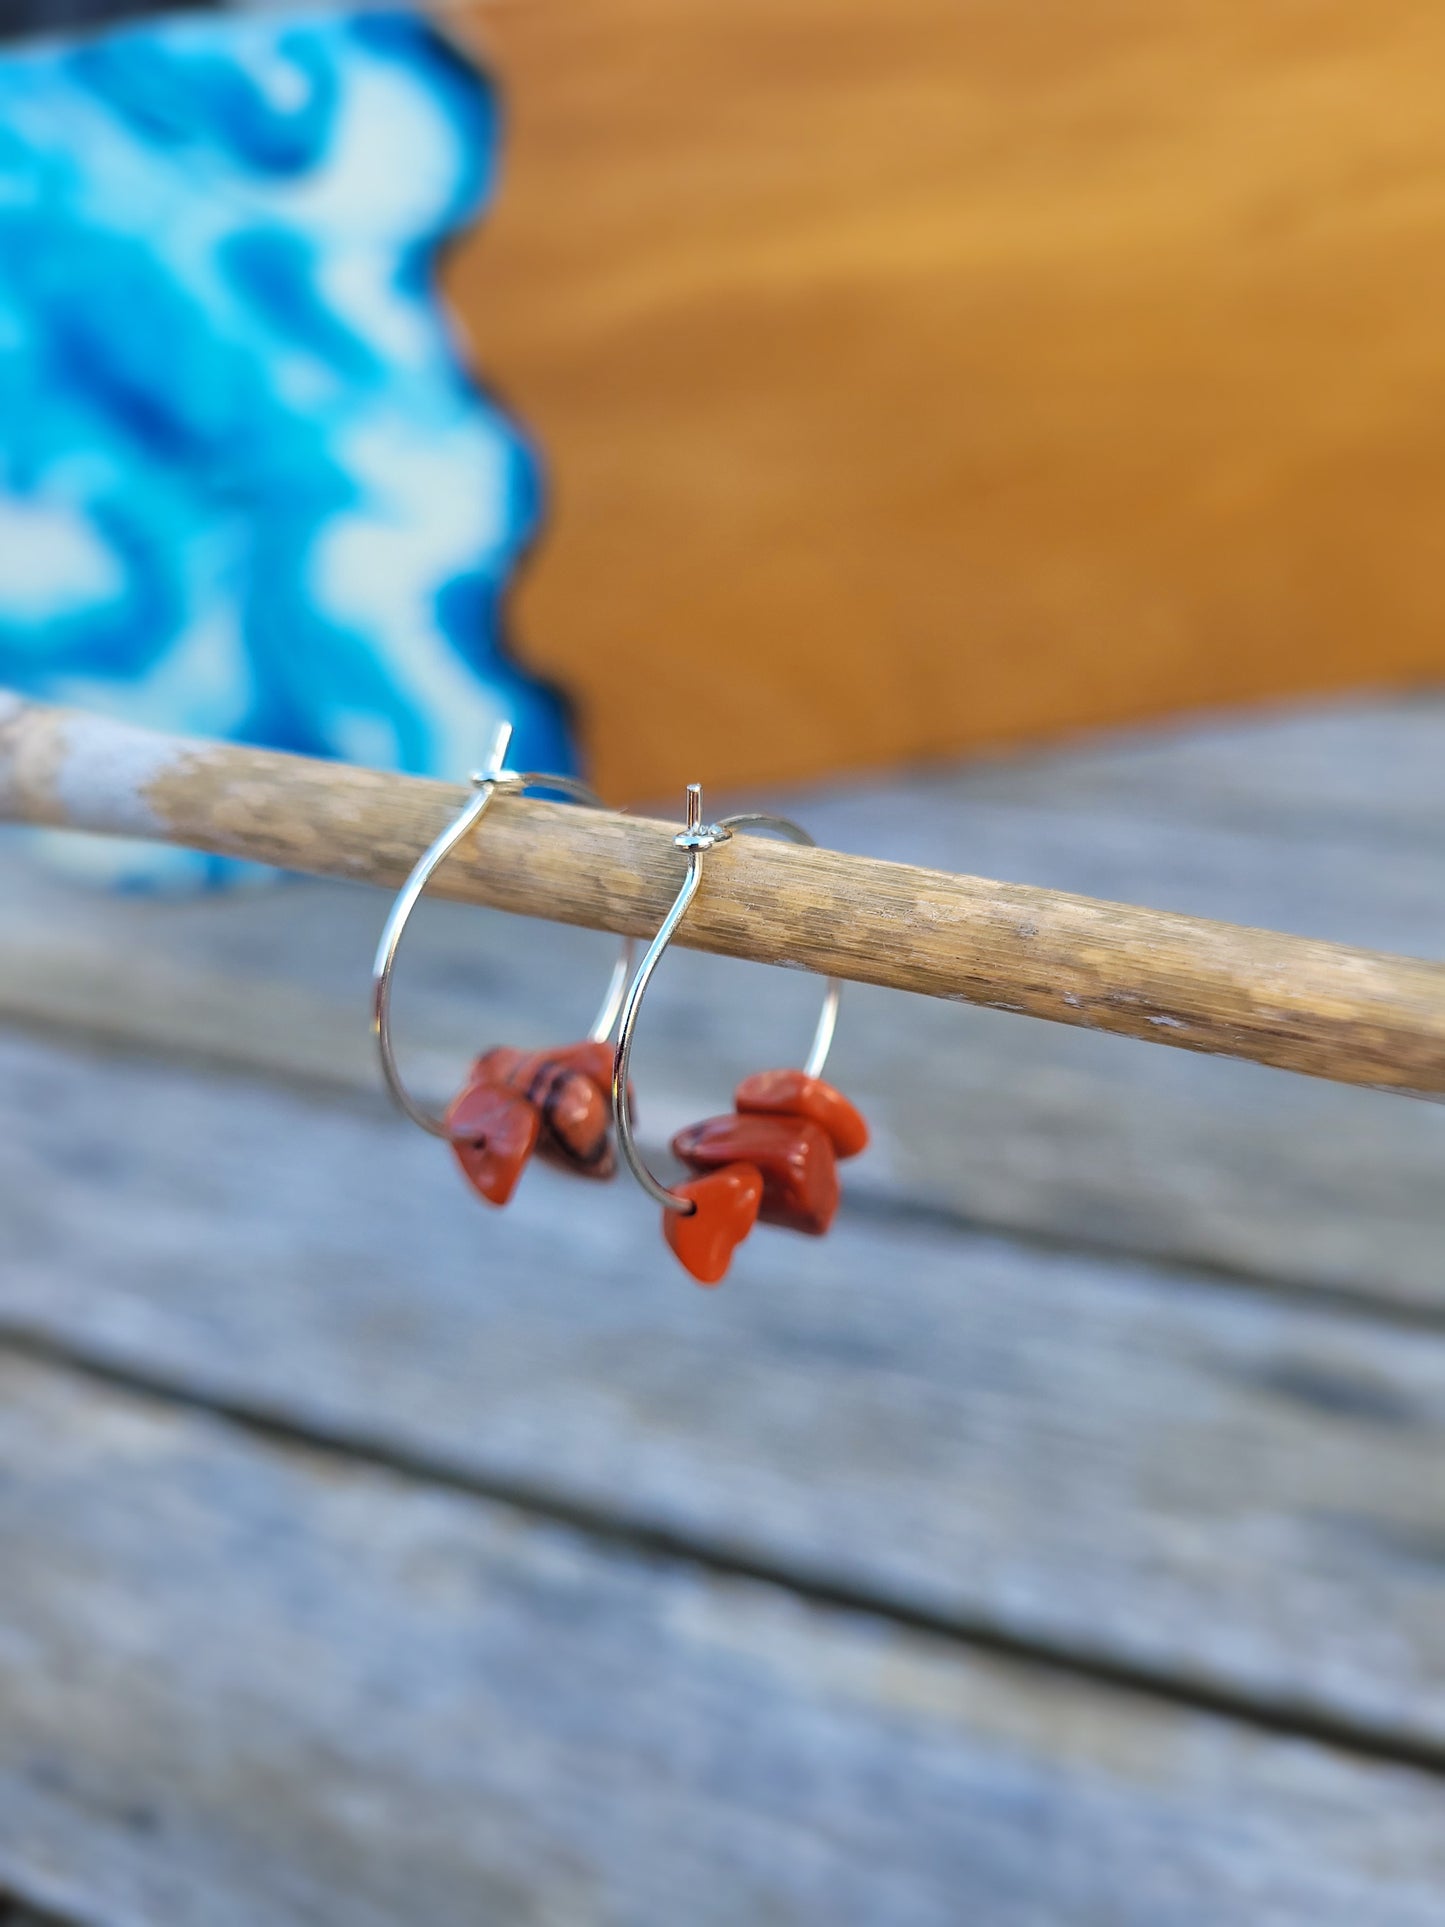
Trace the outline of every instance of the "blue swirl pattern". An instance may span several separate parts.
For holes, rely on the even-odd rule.
[[[573,768],[565,708],[555,692],[525,677],[503,649],[501,601],[515,563],[539,524],[540,474],[534,451],[461,366],[433,292],[437,247],[491,197],[497,111],[492,89],[427,23],[404,13],[168,22],[0,61],[0,684],[150,724],[415,771],[457,775],[475,763],[496,719],[510,716],[527,767]],[[145,882],[221,881],[229,866],[185,853],[126,853],[117,874]]]

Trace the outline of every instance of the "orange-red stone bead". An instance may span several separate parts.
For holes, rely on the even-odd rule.
[[[681,1131],[672,1141],[673,1154],[694,1170],[706,1173],[739,1161],[756,1166],[762,1175],[764,1189],[759,1215],[761,1221],[815,1235],[823,1234],[831,1223],[840,1199],[834,1148],[824,1128],[807,1118],[730,1114],[709,1119]]]
[[[538,1062],[544,1060],[554,1062],[588,1077],[604,1094],[610,1090],[615,1048],[608,1042],[585,1041],[539,1051],[525,1051],[510,1047],[495,1047],[478,1058],[473,1065],[472,1077],[486,1076],[496,1081],[503,1081],[524,1061]]]
[[[674,1194],[695,1204],[693,1213],[664,1212],[664,1235],[671,1249],[693,1278],[705,1286],[717,1285],[727,1273],[734,1250],[748,1235],[758,1217],[764,1191],[764,1177],[754,1165],[737,1162],[673,1187]]]
[[[742,1081],[735,1094],[735,1108],[739,1113],[799,1116],[812,1120],[827,1133],[839,1158],[847,1159],[859,1154],[867,1147],[869,1136],[867,1124],[856,1108],[833,1085],[795,1069],[759,1072]]]
[[[507,1203],[536,1144],[542,1121],[537,1108],[524,1098],[489,1082],[473,1081],[456,1097],[445,1115],[454,1154],[469,1183],[486,1201],[499,1206]]]
[[[610,1084],[613,1054],[611,1045],[588,1042],[552,1049],[527,1052],[506,1047],[496,1047],[477,1059],[473,1067],[473,1080],[487,1082],[528,1100],[540,1113],[541,1127],[537,1141],[538,1155],[575,1173],[605,1179],[615,1174],[615,1159],[610,1140]]]

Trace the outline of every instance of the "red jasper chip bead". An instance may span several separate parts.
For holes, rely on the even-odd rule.
[[[587,1040],[541,1051],[525,1051],[510,1047],[495,1047],[476,1059],[472,1071],[472,1077],[486,1076],[495,1081],[504,1081],[523,1062],[549,1061],[586,1076],[604,1093],[610,1090],[615,1048],[610,1043]]]
[[[455,1098],[444,1117],[450,1132],[453,1152],[470,1185],[487,1201],[500,1207],[510,1200],[523,1169],[536,1144],[541,1127],[541,1116],[536,1107],[524,1098],[488,1082],[473,1081]]]
[[[795,1116],[810,1119],[826,1132],[838,1157],[845,1160],[861,1153],[869,1143],[868,1124],[856,1108],[833,1086],[796,1068],[760,1072],[745,1079],[735,1090],[735,1108],[739,1113]]]
[[[610,1087],[613,1053],[611,1045],[588,1042],[558,1048],[528,1052],[497,1046],[475,1060],[472,1079],[489,1083],[528,1100],[540,1113],[541,1127],[537,1142],[538,1155],[575,1173],[601,1179],[611,1178],[617,1169],[610,1139]]]
[[[690,1215],[671,1211],[664,1213],[664,1235],[668,1244],[690,1275],[703,1286],[717,1285],[727,1273],[734,1250],[747,1236],[757,1220],[764,1192],[764,1176],[754,1165],[737,1162],[673,1187],[674,1194],[695,1204]]]
[[[745,1115],[730,1114],[709,1119],[682,1130],[672,1141],[673,1154],[696,1171],[707,1174],[739,1161],[757,1167],[763,1179],[763,1196],[758,1216],[762,1222],[820,1236],[828,1230],[840,1201],[834,1147],[824,1128],[809,1119],[793,1116]]]

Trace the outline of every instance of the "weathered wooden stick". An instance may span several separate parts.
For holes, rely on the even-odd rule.
[[[1437,1098],[1445,1096],[1445,965],[1016,885],[741,836],[707,857],[702,887],[679,940],[693,947],[1006,1010],[1356,1084]],[[458,786],[227,744],[158,735],[86,714],[0,696],[0,819],[170,842],[304,872],[395,887],[464,800]],[[651,935],[673,898],[684,860],[670,840],[677,826],[506,796],[437,877],[437,894],[612,932]]]

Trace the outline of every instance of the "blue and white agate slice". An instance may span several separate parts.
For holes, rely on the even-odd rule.
[[[502,631],[503,591],[540,518],[539,463],[522,436],[464,368],[438,302],[433,271],[439,245],[488,201],[496,178],[497,118],[493,90],[427,23],[405,13],[173,21],[0,59],[0,685],[161,727],[456,778],[477,762],[498,718],[511,718],[521,767],[573,768],[565,704],[508,659]],[[229,866],[190,853],[150,851],[110,858],[110,874],[151,884],[223,880]]]

